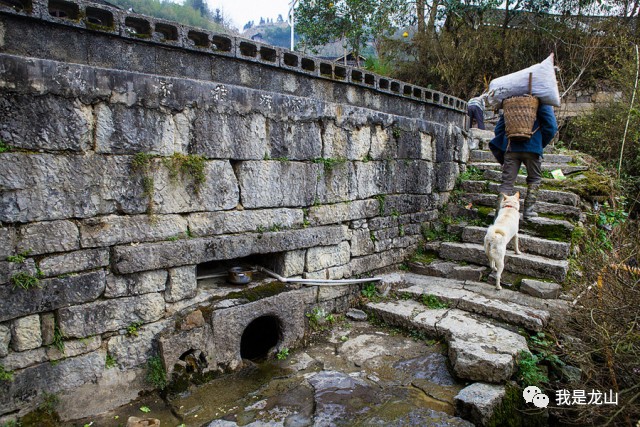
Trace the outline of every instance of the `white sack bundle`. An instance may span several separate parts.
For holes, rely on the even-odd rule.
[[[495,108],[500,107],[503,100],[513,96],[520,96],[529,94],[529,75],[532,74],[532,87],[531,94],[539,99],[541,104],[547,104],[559,107],[561,103],[554,66],[553,52],[550,56],[540,63],[514,73],[509,74],[495,79],[490,82],[487,103]]]

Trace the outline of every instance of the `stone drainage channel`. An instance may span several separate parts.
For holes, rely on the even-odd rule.
[[[389,425],[474,426],[469,422],[454,416],[453,398],[465,385],[450,375],[444,346],[436,342],[414,339],[399,331],[374,326],[366,321],[343,318],[336,315],[336,319],[319,323],[304,345],[285,354],[259,362],[245,361],[245,367],[237,372],[219,377],[199,386],[193,385],[181,393],[168,393],[165,399],[154,393],[108,413],[69,424],[76,426],[126,426],[130,417],[159,419],[161,426],[289,426]]]

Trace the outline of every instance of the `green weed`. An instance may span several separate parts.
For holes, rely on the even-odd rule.
[[[0,153],[2,153],[9,152],[11,149],[11,147],[5,143],[1,138],[0,140]]]
[[[175,180],[179,175],[183,177],[188,177],[194,182],[194,191],[197,196],[199,194],[202,186],[206,180],[205,168],[206,160],[203,156],[191,154],[187,155],[180,153],[175,153],[169,158],[163,160],[163,162],[169,170],[169,175],[171,179]]]
[[[127,336],[131,337],[132,336],[137,337],[138,335],[139,329],[142,325],[144,323],[140,322],[134,322],[127,327],[126,331]]]
[[[538,365],[540,359],[535,355],[523,349],[519,354],[517,360],[518,371],[517,374],[518,382],[525,387],[534,385],[540,387],[542,383],[546,383],[550,380],[543,372]]]
[[[64,354],[65,352],[64,336],[58,325],[56,324],[54,328],[54,335],[53,340],[51,345],[55,347],[57,349],[62,353]]]
[[[158,356],[154,356],[149,358],[147,362],[147,369],[146,380],[156,388],[162,391],[167,385],[166,371],[165,370],[161,358]]]
[[[105,367],[106,369],[110,369],[116,367],[117,363],[114,357],[109,353],[107,353],[106,356],[105,363]]]
[[[378,203],[378,212],[380,216],[383,216],[384,215],[385,207],[385,201],[386,195],[382,194],[381,195],[377,195],[375,198],[377,199]]]
[[[313,160],[313,162],[314,163],[322,164],[325,172],[330,172],[337,166],[346,162],[346,158],[317,158]]]
[[[361,294],[365,297],[369,299],[372,299],[378,296],[379,296],[377,288],[375,282],[371,282],[364,285],[361,291]]]
[[[448,308],[449,304],[445,302],[440,300],[437,296],[430,294],[423,294],[422,297],[421,301],[427,308],[432,309],[441,309]]]
[[[13,286],[13,289],[21,288],[27,290],[33,288],[41,288],[39,277],[34,276],[27,272],[18,272],[12,276],[10,280]]]
[[[0,363],[0,382],[9,382],[13,381],[13,373],[14,372],[5,370],[4,366]]]
[[[26,259],[32,251],[31,249],[30,249],[15,255],[11,255],[7,257],[7,261],[9,262],[16,263],[22,263],[26,261]]]
[[[286,360],[289,356],[289,349],[287,348],[282,348],[277,354],[276,356],[278,360]]]

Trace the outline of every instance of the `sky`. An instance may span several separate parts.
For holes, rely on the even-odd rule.
[[[260,18],[271,18],[275,21],[280,13],[286,22],[290,0],[207,0],[208,5],[210,10],[215,11],[216,7],[222,9],[225,17],[230,18],[235,27],[241,30],[246,23],[253,20],[256,25],[260,23]]]

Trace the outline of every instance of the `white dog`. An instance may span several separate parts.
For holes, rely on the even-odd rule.
[[[518,247],[519,211],[520,207],[519,198],[519,191],[514,196],[507,196],[503,194],[504,198],[501,203],[499,212],[495,220],[493,225],[489,227],[484,239],[484,244],[485,252],[490,262],[491,269],[496,272],[496,289],[501,290],[501,277],[504,267],[504,260],[508,243],[513,239],[514,243],[515,254],[521,254]]]

